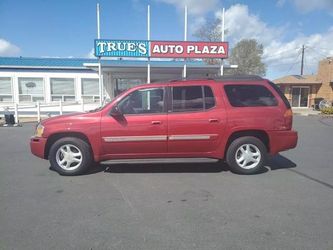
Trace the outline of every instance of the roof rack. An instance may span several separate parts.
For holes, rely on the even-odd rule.
[[[263,78],[257,75],[223,75],[225,76],[207,77],[190,77],[175,79],[168,80],[168,82],[184,81],[189,80],[206,80],[225,81],[254,81],[263,80]]]
[[[166,80],[157,80],[152,83],[165,83],[186,81],[191,80],[195,81],[198,80],[198,81],[203,80],[223,81],[258,81],[263,80],[263,78],[257,75],[223,75],[225,76],[207,77],[196,77],[190,76],[190,77],[174,79]]]
[[[223,76],[215,77],[214,80],[219,81],[219,80],[228,81],[255,81],[262,80],[264,79],[260,76],[256,75],[225,75]]]

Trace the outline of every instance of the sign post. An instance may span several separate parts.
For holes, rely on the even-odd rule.
[[[99,103],[101,107],[103,103],[103,88],[101,64],[101,56],[98,56],[98,67],[99,85]],[[100,39],[100,7],[98,2],[97,5],[97,38]]]
[[[222,19],[221,26],[221,42],[224,42],[225,28],[225,18],[224,20],[225,14],[225,8],[223,8],[222,11],[222,17],[221,21]],[[220,73],[222,77],[224,75],[224,71],[223,58],[221,60],[221,64]]]
[[[187,5],[185,5],[184,21],[184,41],[187,41]],[[184,63],[183,74],[183,78],[186,79],[187,75],[187,71],[186,58],[184,58]]]
[[[150,40],[150,5],[148,5],[147,12],[147,39],[149,43]],[[147,83],[150,83],[150,57],[148,57],[147,70]]]

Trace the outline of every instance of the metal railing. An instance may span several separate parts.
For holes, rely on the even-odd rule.
[[[84,102],[83,100],[79,102],[63,102],[61,101],[49,103],[44,103],[38,102],[31,104],[21,104],[15,103],[7,105],[2,105],[3,112],[0,110],[0,116],[4,116],[6,114],[13,114],[15,118],[15,123],[18,124],[20,119],[24,117],[32,117],[32,118],[36,117],[37,121],[40,122],[42,117],[49,117],[54,116],[61,115],[65,113],[82,112],[93,109],[99,106],[99,103],[93,102]]]

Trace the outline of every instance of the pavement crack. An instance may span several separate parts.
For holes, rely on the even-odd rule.
[[[124,192],[122,192],[120,188],[114,183],[112,183],[112,184],[119,193],[121,194],[122,198],[125,202],[130,208],[132,213],[136,218],[137,219],[142,219],[142,217],[140,213],[136,210],[132,203],[128,198]]]
[[[327,187],[331,189],[333,189],[333,185],[332,185],[328,183],[315,178],[310,176],[306,174],[293,169],[286,169],[297,174],[306,178],[307,179],[311,180],[322,185]]]

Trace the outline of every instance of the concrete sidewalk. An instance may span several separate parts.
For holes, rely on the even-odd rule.
[[[317,115],[321,114],[321,112],[316,110],[314,110],[311,108],[292,108],[293,114],[296,115],[308,116]]]

